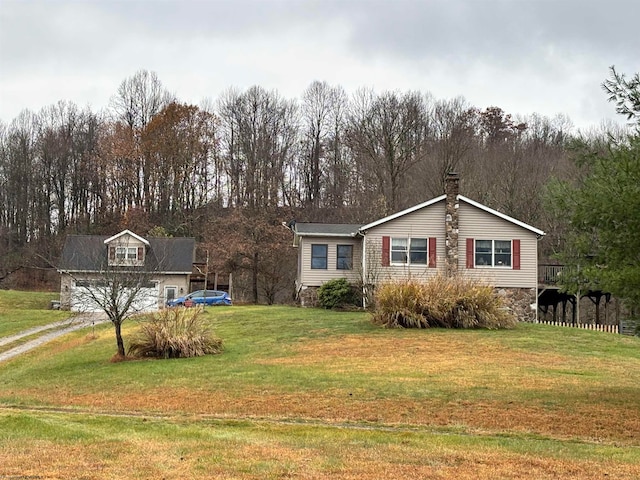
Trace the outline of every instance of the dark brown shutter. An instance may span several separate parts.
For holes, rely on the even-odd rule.
[[[144,261],[144,247],[138,247],[137,254],[137,258],[140,262]]]
[[[472,238],[467,238],[466,241],[466,268],[471,269],[475,268],[474,267],[474,239]]]
[[[429,260],[428,267],[431,268],[436,268],[436,258],[437,260],[436,251],[436,238],[431,236],[428,240],[428,254]]]
[[[390,264],[390,237],[386,236],[383,236],[382,239],[382,266],[389,266]]]
[[[115,260],[116,252],[116,248],[112,246],[110,246],[109,249],[109,260]]]
[[[521,249],[520,240],[518,239],[514,239],[512,243],[513,247],[513,269],[516,270],[520,270],[521,266]]]

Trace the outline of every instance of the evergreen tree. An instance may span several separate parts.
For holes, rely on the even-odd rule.
[[[606,145],[599,143],[582,141],[575,145],[576,159],[587,173],[577,184],[555,181],[550,186],[550,199],[553,206],[570,224],[562,259],[569,268],[562,277],[566,291],[576,292],[587,289],[608,291],[624,299],[632,306],[640,306],[640,111],[637,107],[637,100],[640,96],[640,84],[637,73],[630,82],[612,68],[612,77],[602,85],[611,94],[610,100],[616,102],[619,111],[636,125],[630,133],[618,138],[611,134]]]

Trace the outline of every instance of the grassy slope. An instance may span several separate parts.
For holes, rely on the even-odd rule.
[[[426,475],[436,478],[576,478],[635,478],[640,472],[640,341],[636,338],[525,324],[511,331],[382,330],[370,325],[367,315],[280,307],[209,308],[206,313],[216,333],[226,341],[224,355],[185,360],[108,363],[116,345],[109,325],[97,328],[97,339],[80,332],[0,366],[0,404],[21,406],[17,411],[9,409],[0,414],[0,465],[12,465],[4,474],[35,474],[25,459],[42,456],[42,466],[61,476],[86,465],[102,465],[104,472],[88,478],[118,476],[119,462],[108,461],[108,456],[123,459],[139,478],[196,478],[201,474],[245,478],[269,478],[311,472],[309,478],[378,478],[386,472],[401,472],[404,479]],[[71,408],[83,414],[24,411],[24,406]],[[54,455],[60,448],[82,454],[56,463]],[[31,439],[33,447],[19,447],[16,438]],[[135,418],[110,417],[110,413],[136,413]],[[137,327],[132,321],[125,330],[125,341]],[[148,457],[133,453],[143,448],[150,452]]]
[[[49,310],[50,301],[59,298],[59,294],[46,292],[25,292],[10,290],[0,290],[0,337],[9,336],[30,328],[58,321],[70,316],[69,312]]]

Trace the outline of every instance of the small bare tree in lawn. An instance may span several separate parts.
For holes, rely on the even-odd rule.
[[[153,287],[150,281],[150,273],[137,269],[125,271],[117,271],[112,268],[108,268],[98,273],[101,278],[93,281],[76,281],[79,292],[78,297],[89,305],[96,305],[107,314],[114,327],[115,331],[118,355],[125,356],[125,349],[121,331],[123,322],[128,318],[146,310],[149,307],[140,301],[142,291]]]
[[[92,270],[72,271],[60,269],[62,273],[68,276],[74,286],[70,301],[71,309],[83,312],[104,312],[114,326],[118,356],[125,357],[125,349],[122,333],[122,324],[129,318],[140,313],[156,309],[159,301],[155,283],[156,275],[163,270],[163,266],[166,256],[166,250],[162,248],[164,243],[154,244],[154,248],[147,248],[142,261],[137,255],[138,247],[128,247],[121,242],[116,249],[105,245],[102,237],[78,236],[75,243],[71,246],[67,243],[63,252],[63,263],[71,257],[75,265],[90,265]],[[133,256],[136,249],[136,258]]]

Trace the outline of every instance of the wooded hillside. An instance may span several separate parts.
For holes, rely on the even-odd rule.
[[[517,119],[496,106],[476,107],[461,99],[435,100],[428,92],[376,92],[364,89],[349,97],[341,87],[314,81],[299,99],[288,99],[256,85],[244,91],[232,89],[200,106],[188,105],[171,95],[153,72],[141,71],[123,81],[106,111],[95,112],[63,100],[38,112],[24,111],[0,131],[0,283],[11,272],[23,266],[49,267],[56,262],[64,236],[69,233],[112,234],[126,227],[142,235],[194,236],[209,253],[215,268],[236,274],[244,299],[271,301],[291,295],[296,258],[289,251],[292,238],[280,223],[294,218],[300,221],[367,222],[441,194],[446,172],[460,172],[462,194],[548,232],[540,248],[545,257],[560,245],[560,226],[550,221],[542,208],[543,187],[553,177],[563,180],[575,177],[577,170],[564,149],[572,134],[571,120],[561,115],[551,119],[534,114]]]

